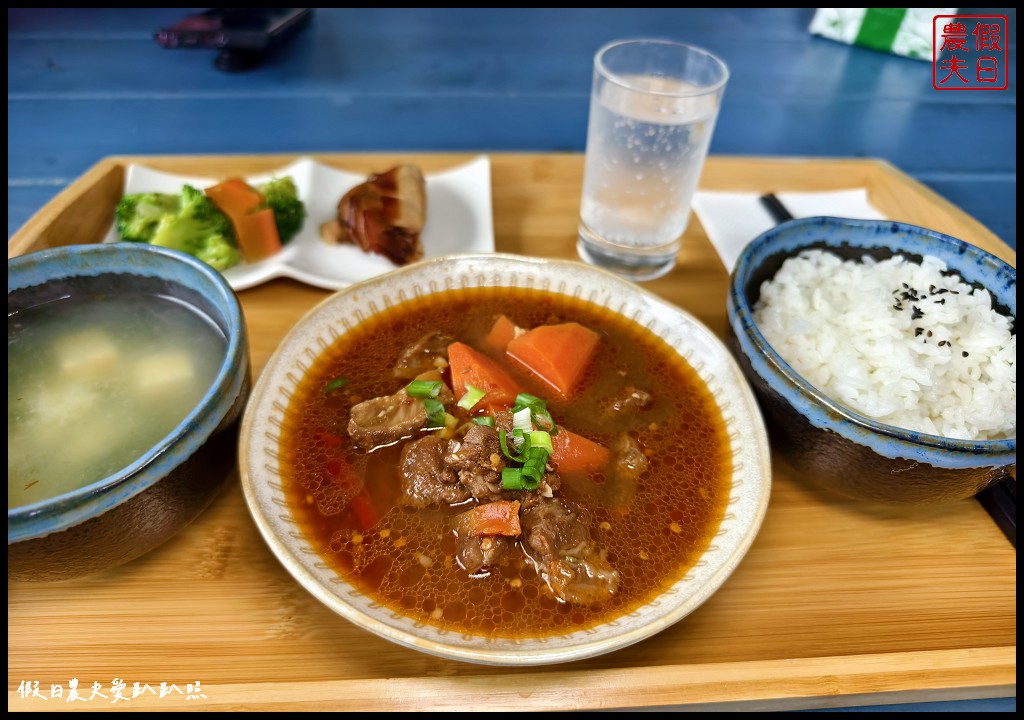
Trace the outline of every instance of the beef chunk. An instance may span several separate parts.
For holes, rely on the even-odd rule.
[[[529,509],[547,500],[559,492],[561,485],[561,477],[554,472],[546,472],[537,489],[533,490],[504,490],[501,495],[507,500],[519,500],[522,510]]]
[[[368,450],[393,444],[403,439],[411,437],[427,425],[427,413],[422,399],[408,397],[404,388],[392,395],[373,398],[352,406],[348,428],[348,432],[355,446]],[[441,391],[437,399],[448,408],[454,401],[454,397],[447,386],[442,383]],[[431,381],[440,381],[441,376],[438,371],[419,374],[416,379]]]
[[[505,465],[501,451],[497,431],[487,426],[473,425],[461,441],[454,440],[450,442],[449,450],[445,457],[445,462],[459,473],[460,480],[476,500],[483,502],[491,502],[502,498],[500,473]]]
[[[470,574],[476,574],[488,568],[499,566],[514,546],[514,539],[502,536],[479,536],[459,534],[457,538],[456,551],[456,557],[460,566]]]
[[[591,515],[585,508],[562,498],[551,498],[537,504],[533,507],[521,513],[522,532],[529,552],[537,561],[546,562],[578,553],[582,547],[590,541],[589,526]]]
[[[461,483],[472,497],[481,502],[492,502],[504,498],[501,486],[501,473],[487,469],[459,470],[459,479]]]
[[[434,505],[455,504],[465,501],[470,497],[469,490],[461,484],[455,471],[445,465],[444,456],[449,442],[433,435],[406,444],[402,451],[400,463],[400,470],[402,489],[401,502],[412,507],[422,508]]]
[[[447,348],[455,340],[451,337],[440,332],[432,332],[425,335],[402,352],[393,370],[394,377],[411,380],[424,373],[447,366]]]
[[[577,605],[587,605],[608,600],[616,593],[619,581],[619,575],[606,559],[604,551],[589,546],[581,556],[569,556],[549,563],[544,577],[552,591],[560,600]]]
[[[502,412],[499,412],[494,415],[495,425],[494,427],[495,431],[500,430],[504,430],[510,433],[513,429],[513,413],[506,411]]]
[[[550,498],[520,513],[525,550],[538,565],[548,586],[559,599],[574,604],[589,604],[608,599],[616,592],[619,580],[618,574],[606,559],[606,553],[596,546],[589,533],[590,515],[586,509],[562,498]]]
[[[474,424],[467,432],[461,441],[453,441],[449,452],[446,457],[446,462],[456,469],[470,471],[480,469],[485,469],[500,472],[504,465],[499,439],[498,432],[493,428],[486,426]]]
[[[349,434],[355,446],[369,450],[391,444],[412,436],[418,431],[424,428],[427,422],[427,414],[422,400],[409,397],[403,389],[393,395],[374,398],[360,403],[352,407],[348,428]]]

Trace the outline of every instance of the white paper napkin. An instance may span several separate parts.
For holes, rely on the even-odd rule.
[[[700,191],[695,195],[693,209],[724,264],[730,274],[740,253],[750,241],[776,225],[776,221],[760,201],[761,193]],[[887,219],[869,202],[866,188],[856,188],[847,190],[826,192],[779,192],[774,194],[795,218],[826,216],[860,219]]]

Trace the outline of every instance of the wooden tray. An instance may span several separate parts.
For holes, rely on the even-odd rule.
[[[1016,550],[975,500],[928,508],[879,507],[835,498],[815,490],[775,457],[773,496],[759,537],[731,579],[694,614],[649,640],[600,658],[543,668],[511,669],[464,664],[417,653],[366,633],[329,611],[293,581],[261,541],[236,482],[200,519],[164,546],[125,567],[81,580],[42,585],[8,582],[8,709],[27,709],[542,710],[676,706],[722,709],[791,709],[1016,695]],[[1015,253],[980,224],[892,167],[878,161],[711,157],[702,178],[703,188],[768,192],[868,187],[872,202],[890,217],[930,227],[970,241],[1015,264]],[[580,155],[491,155],[497,250],[506,252],[573,259],[583,160]],[[262,172],[287,163],[291,156],[227,157],[117,157],[103,160],[51,202],[9,241],[9,256],[56,245],[99,241],[109,227],[127,163],[139,162],[165,171],[209,175]],[[720,335],[725,333],[727,274],[697,221],[689,228],[676,271],[645,286],[689,311]],[[250,328],[254,372],[259,372],[289,326],[329,293],[284,279],[239,293]],[[351,170],[380,170],[398,161],[416,161],[426,172],[456,166],[470,155],[322,155],[319,160]],[[95,682],[105,698],[67,704],[67,690],[73,677],[86,698]],[[125,683],[128,698],[135,683],[153,689],[132,700],[113,702],[115,678]],[[36,681],[45,698],[59,685],[65,698],[44,700],[18,691]]]

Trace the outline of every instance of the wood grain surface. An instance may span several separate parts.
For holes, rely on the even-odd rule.
[[[439,659],[398,646],[358,629],[319,604],[288,575],[260,538],[236,481],[203,516],[163,547],[119,569],[73,581],[42,585],[8,581],[8,709],[92,709],[541,710],[684,706],[688,709],[788,709],[1016,695],[1016,551],[975,500],[919,509],[875,506],[825,495],[773,456],[773,494],[764,524],[748,555],[720,590],[693,614],[653,638],[596,659],[541,668],[495,668]],[[782,191],[867,187],[872,202],[891,218],[942,230],[986,249],[1015,265],[1015,253],[978,223],[891,166],[872,160],[719,157],[709,158],[701,183],[704,189]],[[573,258],[583,159],[579,154],[491,154],[497,250],[546,257]],[[57,244],[97,242],[108,230],[126,163],[138,162],[166,171],[210,175],[263,172],[287,163],[291,156],[122,157],[105,159],[34,217],[10,241],[8,257]],[[727,274],[696,219],[688,229],[675,271],[644,286],[695,315],[721,337],[725,334]],[[259,372],[286,331],[327,292],[282,279],[239,293],[249,327],[254,372]],[[318,160],[356,171],[381,170],[398,161],[415,161],[427,172],[460,164],[472,155],[317,155]],[[154,689],[132,700],[111,702],[114,679]],[[95,682],[106,697],[72,704],[65,701],[72,677],[87,698]],[[36,681],[46,698],[54,684],[63,687],[64,699],[25,698],[18,688]],[[189,700],[186,686],[199,682],[202,696]],[[181,690],[158,697],[161,682]]]

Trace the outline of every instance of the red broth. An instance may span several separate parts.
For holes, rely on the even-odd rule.
[[[492,637],[533,637],[565,634],[607,622],[637,609],[681,579],[708,545],[720,525],[729,491],[731,452],[724,421],[705,384],[691,367],[653,333],[607,310],[585,302],[535,290],[486,288],[449,291],[394,307],[360,324],[317,358],[293,396],[282,429],[281,472],[289,502],[311,544],[340,576],[385,606],[421,622],[459,632]],[[603,473],[562,477],[561,495],[589,508],[593,517],[590,533],[621,577],[612,599],[582,607],[558,600],[523,553],[488,573],[471,576],[457,563],[451,518],[467,506],[414,509],[398,505],[400,444],[369,453],[353,448],[345,430],[353,403],[395,392],[406,384],[392,376],[392,366],[402,350],[430,331],[440,331],[477,348],[496,317],[503,314],[521,327],[576,321],[600,333],[601,343],[575,397],[561,400],[510,361],[504,364],[527,392],[547,398],[550,412],[559,425],[609,447],[622,432],[636,438],[651,462],[627,508],[612,509]],[[627,381],[653,394],[652,405],[636,415],[607,417],[607,400]]]

